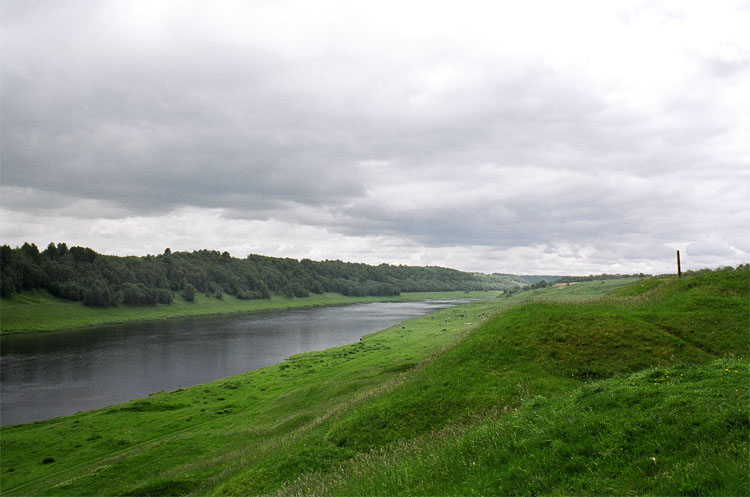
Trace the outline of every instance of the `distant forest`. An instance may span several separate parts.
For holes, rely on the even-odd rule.
[[[172,252],[168,248],[160,256],[126,257],[102,255],[89,248],[51,243],[41,252],[35,244],[26,243],[18,248],[0,246],[0,295],[5,298],[23,290],[43,289],[59,297],[93,306],[169,304],[177,295],[191,302],[198,293],[221,299],[226,294],[242,299],[265,299],[274,295],[297,297],[333,292],[351,296],[394,296],[406,292],[493,290],[517,290],[530,283],[522,277],[511,275],[470,273],[439,267],[421,267],[383,264],[376,266],[338,261],[314,261],[251,255],[243,259],[233,257],[227,252],[203,250],[191,252]]]

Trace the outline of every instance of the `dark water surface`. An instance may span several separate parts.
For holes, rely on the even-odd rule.
[[[386,328],[403,320],[420,316],[461,301],[425,301],[408,303],[374,303],[258,314],[165,320],[54,332],[12,335],[0,337],[0,424],[15,424],[41,420],[139,398],[160,390],[168,391],[209,381],[278,363],[296,353],[323,349],[355,342],[363,335]]]

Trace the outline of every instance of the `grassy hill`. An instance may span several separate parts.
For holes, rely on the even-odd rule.
[[[0,478],[4,495],[245,495],[252,494],[319,495],[653,494],[664,495],[747,495],[750,491],[750,425],[749,390],[750,270],[746,267],[675,278],[639,281],[592,299],[618,286],[617,282],[586,282],[563,288],[546,288],[449,309],[364,337],[358,344],[296,356],[282,364],[213,383],[56,420],[2,428],[2,468]]]
[[[361,454],[332,473],[309,474],[280,492],[284,495],[728,495],[747,495],[750,488],[748,454],[747,360],[717,360],[705,365],[683,365],[655,368],[579,386],[564,395],[549,397],[535,395],[511,412],[498,411],[466,424],[455,423],[433,433],[410,440],[402,440],[388,448]]]

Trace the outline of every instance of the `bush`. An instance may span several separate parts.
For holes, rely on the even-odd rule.
[[[49,290],[53,295],[66,299],[76,301],[80,301],[84,299],[84,295],[87,289],[77,282],[73,281],[67,281],[61,284],[54,282],[50,285]]]
[[[170,304],[173,300],[174,295],[170,290],[162,288],[156,288],[149,290],[155,299],[157,303],[166,304]]]
[[[93,284],[84,292],[83,299],[85,305],[96,307],[107,307],[113,303],[112,295],[107,285],[101,281],[97,283]]]
[[[183,295],[184,300],[190,302],[194,302],[197,290],[192,284],[188,283],[183,287],[182,297]]]
[[[305,288],[299,283],[295,282],[291,282],[284,287],[284,295],[290,298],[293,297],[305,297],[309,296],[309,291]]]
[[[141,283],[135,284],[127,282],[122,287],[124,303],[128,305],[140,305],[153,304],[157,303],[157,299],[153,292],[148,289]]]

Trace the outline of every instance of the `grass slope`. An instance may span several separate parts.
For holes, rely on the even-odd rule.
[[[588,300],[615,284],[583,283],[560,290],[551,288],[452,308],[367,336],[358,344],[294,357],[280,365],[189,389],[56,420],[1,429],[3,495],[238,495],[278,493],[295,495],[442,494],[597,494],[748,495],[748,384],[748,270],[705,273],[678,279],[638,282],[611,295]],[[532,296],[546,300],[516,305]]]
[[[750,426],[748,422],[748,361],[724,359],[705,364],[657,368],[585,384],[564,395],[550,399],[537,395],[511,413],[496,412],[467,427],[453,424],[426,436],[400,442],[387,449],[364,453],[331,474],[306,475],[280,493],[287,495],[551,495],[747,495],[750,488]]]
[[[0,329],[2,333],[13,333],[33,331],[48,331],[98,325],[135,321],[244,312],[252,312],[369,302],[396,301],[415,301],[430,298],[485,298],[497,296],[502,292],[453,292],[405,293],[397,297],[349,297],[338,294],[329,293],[301,298],[291,298],[275,296],[270,299],[248,300],[241,300],[231,295],[225,295],[220,299],[197,294],[194,302],[187,302],[180,297],[176,298],[172,304],[159,304],[151,306],[128,306],[124,305],[104,308],[89,307],[80,302],[74,302],[53,296],[43,289],[25,292],[0,301]]]

